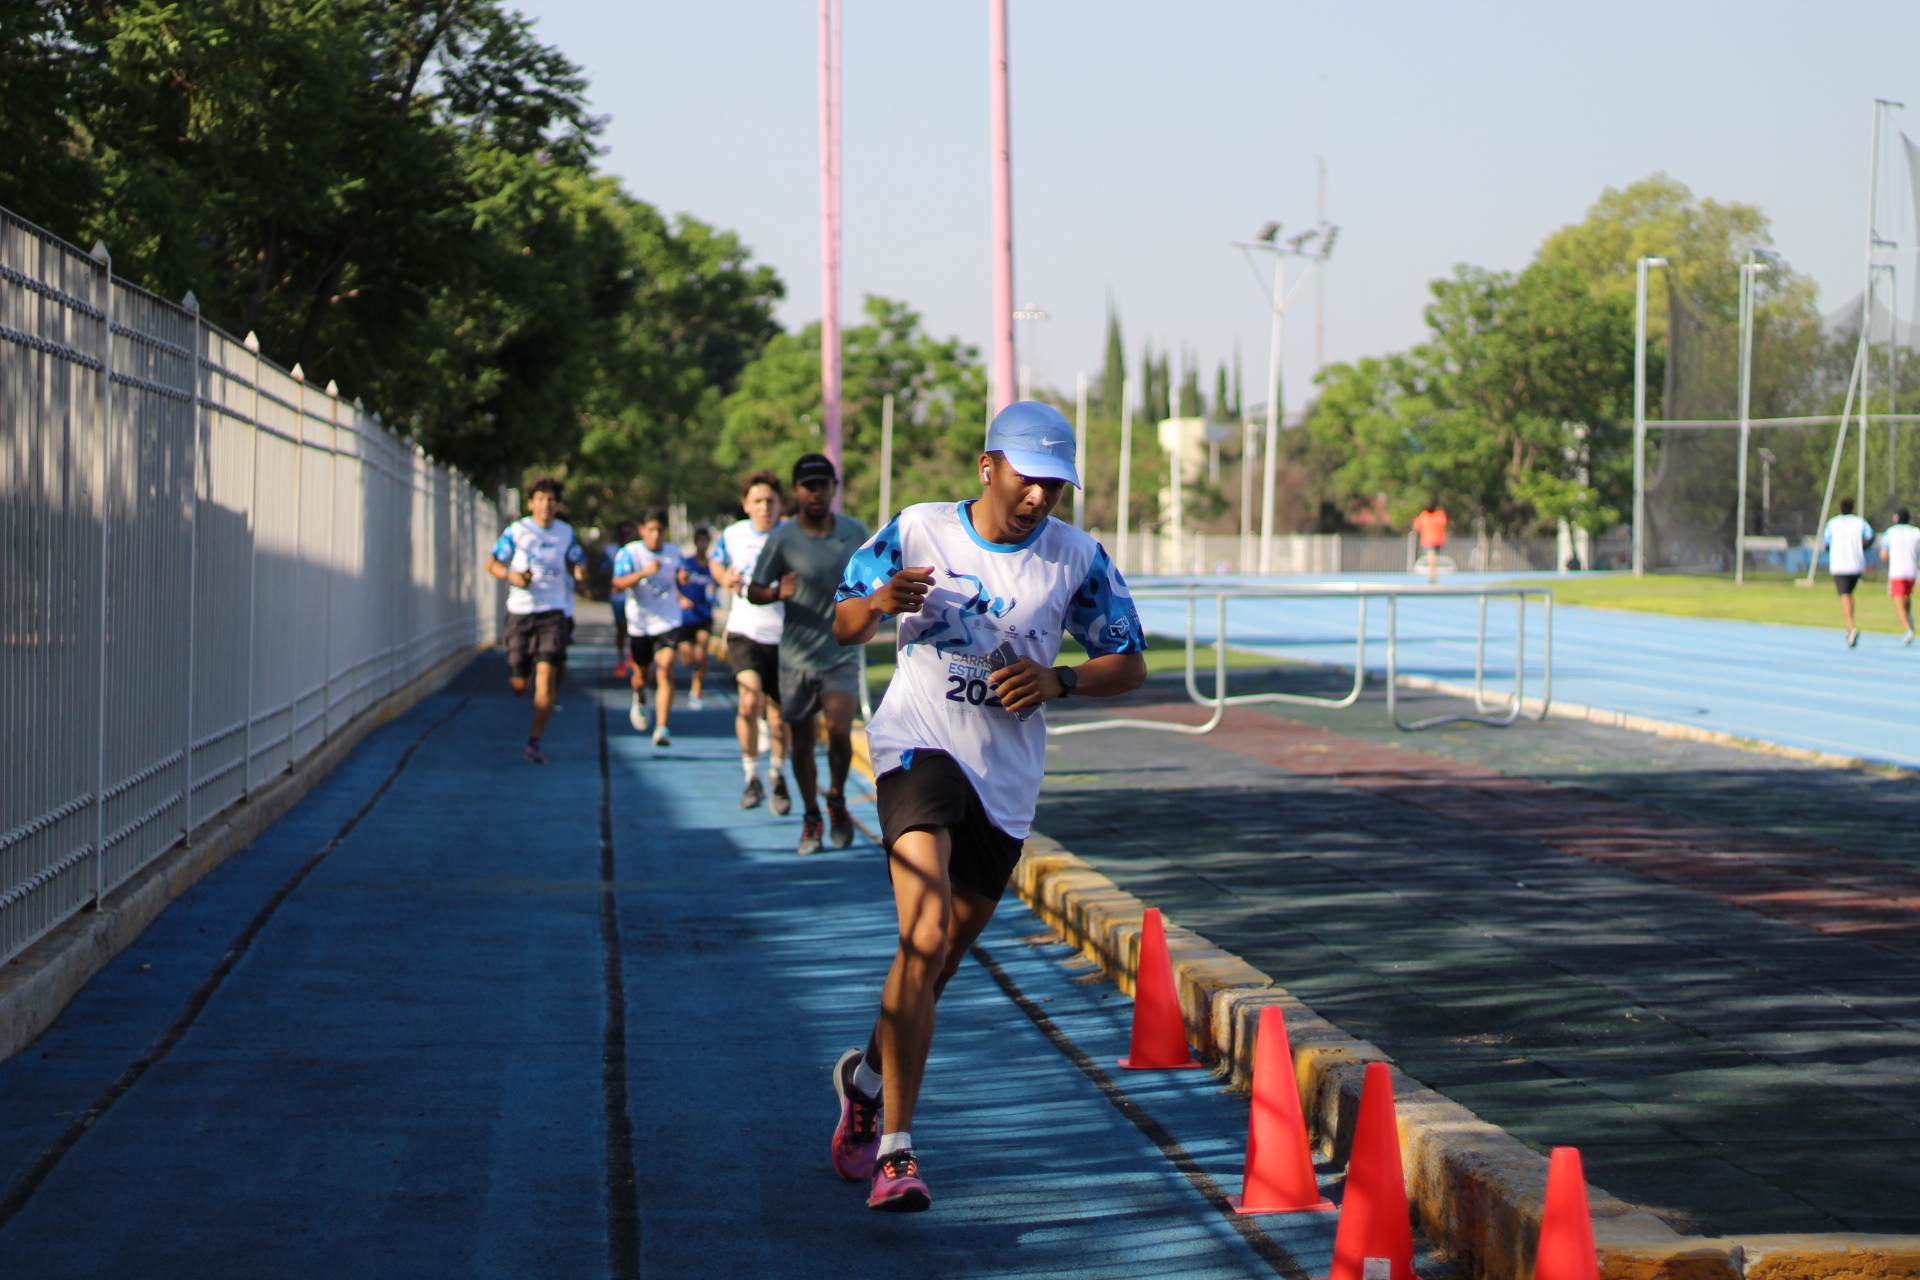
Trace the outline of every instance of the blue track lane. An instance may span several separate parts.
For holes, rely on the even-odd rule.
[[[622,694],[609,696],[608,780],[635,1190],[610,1185],[607,968],[601,930],[599,718],[581,677],[549,733],[546,769],[519,761],[526,706],[507,697],[493,657],[370,738],[292,813],[190,892],[96,978],[38,1043],[0,1066],[0,1187],[18,1187],[40,1159],[43,1178],[0,1233],[0,1273],[8,1277],[675,1276],[1253,1276],[1325,1274],[1334,1222],[1330,1214],[1259,1219],[1266,1238],[1245,1236],[1207,1198],[1237,1191],[1247,1105],[1202,1073],[1120,1073],[1131,1005],[1107,983],[1079,983],[1064,948],[1029,941],[1042,927],[1011,895],[982,946],[1069,1049],[1102,1066],[1160,1130],[1153,1141],[976,961],[948,989],[915,1135],[937,1201],[924,1216],[875,1215],[829,1168],[832,1058],[864,1039],[893,940],[891,904],[879,852],[869,842],[801,861],[791,853],[799,822],[736,809],[740,778],[728,707],[674,716],[675,746],[662,752],[626,727]],[[47,1168],[43,1155],[166,1031],[265,903],[361,809],[422,732],[450,713],[355,828],[285,899],[179,1039]],[[637,1255],[619,1246],[621,1204],[637,1205]]]
[[[1554,700],[1621,711],[1788,745],[1920,767],[1920,738],[1910,728],[1920,716],[1920,646],[1902,648],[1897,637],[1867,632],[1852,651],[1844,646],[1837,603],[1833,630],[1565,606],[1554,610]],[[1358,609],[1352,600],[1231,601],[1227,627],[1230,644],[1295,660],[1352,665]],[[1400,672],[1467,683],[1473,679],[1478,603],[1472,600],[1407,598],[1399,605]],[[1512,688],[1514,609],[1511,599],[1489,602],[1488,691],[1496,696]],[[1141,600],[1139,610],[1150,631],[1176,637],[1185,635],[1186,605],[1175,601]],[[1540,693],[1543,649],[1540,606],[1529,606],[1526,638],[1528,695]],[[1385,672],[1386,601],[1369,601],[1367,667]],[[1202,643],[1213,639],[1213,603],[1201,601],[1197,625]],[[1490,575],[1457,575],[1448,584],[1495,581]],[[1250,582],[1245,579],[1199,579],[1198,586]],[[1881,601],[1863,593],[1859,608],[1885,607]],[[1387,585],[1387,575],[1344,580]],[[1163,580],[1141,579],[1136,588],[1166,585]],[[1279,580],[1294,583],[1333,581],[1318,578]]]

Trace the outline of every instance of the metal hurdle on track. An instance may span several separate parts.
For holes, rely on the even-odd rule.
[[[1395,726],[1406,733],[1464,721],[1502,729],[1516,723],[1524,708],[1526,600],[1537,596],[1543,605],[1544,635],[1543,692],[1538,713],[1524,713],[1534,720],[1544,719],[1552,697],[1552,590],[1515,585],[1453,586],[1331,583],[1264,587],[1260,586],[1207,587],[1187,586],[1146,587],[1133,593],[1135,600],[1169,599],[1186,601],[1185,688],[1193,703],[1212,710],[1208,720],[1195,726],[1129,718],[1119,718],[1049,727],[1050,735],[1072,735],[1129,727],[1199,736],[1218,728],[1228,707],[1264,703],[1293,703],[1340,709],[1357,703],[1365,686],[1368,600],[1382,598],[1387,601],[1387,709]],[[1353,685],[1339,698],[1284,693],[1228,694],[1226,618],[1229,600],[1322,599],[1352,598],[1357,610]],[[1472,696],[1477,714],[1444,715],[1407,723],[1398,711],[1398,615],[1400,598],[1466,597],[1479,599]],[[1494,597],[1513,597],[1516,607],[1514,688],[1502,705],[1490,705],[1485,687],[1488,603]],[[1215,690],[1212,698],[1201,695],[1197,680],[1197,602],[1210,598],[1215,602]]]

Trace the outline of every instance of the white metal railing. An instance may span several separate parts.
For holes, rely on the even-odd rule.
[[[1269,703],[1293,703],[1339,709],[1357,703],[1365,684],[1368,599],[1384,598],[1388,604],[1386,702],[1391,721],[1402,731],[1413,732],[1445,724],[1468,722],[1503,728],[1515,723],[1524,710],[1526,600],[1530,595],[1542,601],[1544,628],[1543,691],[1538,712],[1524,713],[1536,721],[1545,718],[1552,696],[1552,591],[1546,588],[1512,585],[1452,586],[1333,583],[1282,586],[1186,587],[1148,587],[1133,592],[1135,600],[1165,599],[1186,601],[1185,688],[1191,701],[1212,711],[1206,722],[1190,725],[1124,717],[1049,726],[1049,735],[1070,735],[1129,728],[1194,735],[1208,734],[1220,725],[1229,706]],[[1352,687],[1340,698],[1284,693],[1228,694],[1227,617],[1229,600],[1354,599],[1357,610]],[[1398,707],[1399,661],[1398,610],[1400,598],[1477,598],[1478,612],[1472,697],[1476,714],[1449,714],[1411,722],[1402,721]],[[1485,685],[1488,600],[1497,597],[1513,597],[1516,608],[1513,692],[1498,706],[1490,705]],[[1215,681],[1213,697],[1202,695],[1197,678],[1197,602],[1203,598],[1215,601]]]
[[[0,963],[107,894],[189,833],[320,745],[352,717],[451,654],[494,634],[500,590],[480,565],[500,523],[494,502],[329,389],[322,393],[200,317],[115,278],[104,249],[89,255],[0,210],[0,521],[7,561],[0,579],[0,939]]]

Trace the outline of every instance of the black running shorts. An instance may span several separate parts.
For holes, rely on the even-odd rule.
[[[735,633],[729,633],[726,637],[728,659],[735,672],[750,671],[757,673],[762,691],[778,705],[780,694],[779,669],[779,650],[777,644],[759,642]]]
[[[658,652],[673,652],[678,638],[678,630],[656,635],[629,635],[629,651],[632,661],[643,669],[652,665]]]
[[[524,614],[509,613],[506,618],[504,640],[510,675],[518,680],[528,678],[538,663],[564,665],[572,631],[572,621],[563,610],[555,609]]]
[[[698,644],[701,636],[710,632],[711,624],[711,620],[692,622],[683,622],[674,633],[677,644]]]
[[[1853,595],[1862,575],[1858,573],[1843,574],[1835,573],[1832,578],[1836,591],[1839,595]]]
[[[969,778],[955,760],[944,751],[917,749],[908,755],[906,764],[883,774],[876,780],[883,846],[890,852],[896,840],[909,830],[947,828],[952,840],[949,881],[991,901],[998,902],[1022,853],[1024,841],[999,829],[990,821]]]

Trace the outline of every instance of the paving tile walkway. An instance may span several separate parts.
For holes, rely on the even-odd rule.
[[[1718,1231],[1920,1231],[1920,959],[1910,952],[1911,864],[1861,855],[1872,833],[1856,824],[1843,852],[1796,833],[1730,821],[1742,754],[1579,724],[1397,736],[1375,702],[1343,713],[1239,711],[1218,734],[1194,740],[1130,731],[1055,739],[1039,826],[1131,890],[1269,973],[1334,1021],[1391,1053],[1406,1070],[1530,1142],[1582,1146],[1593,1181],[1686,1227]],[[1817,807],[1860,780],[1826,781],[1827,770],[1754,768],[1746,790],[1800,785],[1802,806]],[[1706,816],[1659,800],[1685,794],[1689,768],[1719,779]],[[1662,782],[1635,790],[1632,753],[1659,757]],[[1529,770],[1489,768],[1485,756],[1553,756]],[[1880,817],[1913,816],[1911,803],[1887,797]],[[1146,713],[1200,719],[1192,707]]]
[[[925,1216],[874,1215],[830,1170],[826,1148],[836,1109],[826,1074],[838,1052],[863,1040],[895,936],[887,880],[873,845],[796,859],[797,819],[742,811],[730,707],[675,715],[673,748],[661,751],[626,727],[619,691],[604,721],[581,673],[549,734],[545,769],[520,761],[526,704],[507,698],[498,657],[484,659],[455,686],[374,733],[288,816],[189,892],[97,977],[35,1045],[0,1064],[0,1276],[13,1277],[580,1277],[662,1275],[1220,1278],[1324,1273],[1334,1228],[1328,1214],[1236,1221],[1215,1202],[1237,1190],[1248,1105],[1199,1072],[1110,1075],[1161,1128],[1156,1138],[1127,1118],[1060,1044],[1101,1065],[1125,1052],[1130,1002],[1037,938],[1042,926],[1012,899],[983,941],[994,967],[969,961],[948,990],[917,1134],[938,1202]]]

